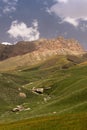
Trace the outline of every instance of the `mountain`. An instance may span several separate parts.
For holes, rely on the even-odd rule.
[[[59,37],[55,39],[48,39],[50,40],[44,39],[40,39],[36,41],[32,42],[18,42],[17,44],[13,45],[1,45],[0,48],[0,60],[1,58],[0,67],[0,71],[6,71],[16,69],[21,69],[23,67],[28,67],[34,65],[40,64],[49,59],[55,59],[56,56],[68,56],[69,61],[70,60],[75,60],[75,58],[78,62],[78,59],[79,55],[82,60],[81,56],[86,52],[84,50],[78,42],[78,41],[71,39],[64,39],[63,37]],[[74,58],[70,56],[70,59],[69,56],[70,55],[76,56]]]
[[[4,60],[8,58],[13,57],[20,55],[23,55],[27,53],[31,53],[39,56],[38,58],[40,58],[40,56],[44,57],[51,56],[49,55],[54,55],[58,54],[59,55],[72,54],[76,55],[81,54],[85,51],[84,50],[78,42],[79,41],[77,41],[73,39],[64,39],[63,37],[59,37],[57,38],[49,40],[51,39],[47,40],[49,39],[42,39],[32,42],[26,42],[22,41],[17,43],[18,44],[10,45],[5,45],[0,44],[0,60]]]
[[[23,54],[31,52],[37,49],[36,48],[36,47],[34,43],[30,42],[19,42],[19,43],[12,45],[8,45],[0,44],[0,60],[5,60],[5,59],[19,55],[23,55]]]
[[[52,130],[85,130],[87,127],[87,70],[87,55],[84,50],[77,41],[68,39],[68,40],[61,37],[54,39],[41,39],[37,41],[33,42],[20,42],[15,45],[0,45],[0,53],[5,54],[5,57],[1,59],[0,64],[0,130],[19,130],[17,129],[26,130],[45,130],[43,129]]]

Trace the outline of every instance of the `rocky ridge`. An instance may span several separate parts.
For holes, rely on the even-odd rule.
[[[74,55],[80,55],[84,53],[84,50],[79,43],[79,42],[73,39],[65,39],[62,37],[57,37],[59,38],[51,39],[40,39],[36,41],[30,42],[26,42],[22,41],[17,43],[18,44],[12,45],[4,45],[0,44],[0,60],[4,60],[8,58],[18,56],[28,54],[26,55],[31,55],[31,58],[33,55],[34,59],[41,60],[42,58],[45,59],[48,57],[52,56],[53,55],[69,55],[67,54]]]

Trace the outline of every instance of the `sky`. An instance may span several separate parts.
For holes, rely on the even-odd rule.
[[[19,41],[32,41],[37,40],[40,38],[55,38],[59,36],[62,36],[66,38],[73,38],[77,40],[81,43],[83,47],[87,49],[87,0],[0,0],[0,43],[5,44],[13,44]]]

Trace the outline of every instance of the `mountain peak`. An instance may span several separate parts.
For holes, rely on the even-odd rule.
[[[69,53],[74,54],[79,54],[84,52],[84,49],[83,49],[78,41],[73,39],[64,39],[64,38],[60,36],[60,37],[53,39],[41,39],[34,43],[38,46],[37,47],[39,51],[44,51],[48,50],[51,51],[49,50],[54,51],[58,54],[65,54]],[[37,42],[39,44],[36,44]]]
[[[4,45],[0,44],[0,60],[5,60],[6,58],[15,57],[13,56],[23,55],[27,53],[33,53],[37,55],[37,54],[41,56],[41,55],[45,56],[45,58],[49,56],[56,55],[68,55],[66,54],[78,55],[84,53],[84,49],[81,46],[77,40],[71,39],[64,39],[64,38],[60,36],[60,37],[55,38],[51,39],[45,39],[43,38],[36,41],[30,42],[28,41],[24,42],[26,41],[21,41],[16,44],[10,46],[10,44],[6,44],[8,45],[4,44],[2,44]]]

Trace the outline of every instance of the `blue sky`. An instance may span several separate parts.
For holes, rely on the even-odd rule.
[[[36,40],[40,38],[52,38],[60,36],[64,36],[66,38],[73,38],[79,40],[83,46],[87,49],[87,0],[42,0],[0,0],[0,43],[4,42],[9,43],[14,43],[21,40],[29,41]]]

